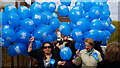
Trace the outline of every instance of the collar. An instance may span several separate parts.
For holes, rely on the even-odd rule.
[[[86,49],[86,55],[88,53],[89,56],[93,53],[95,49],[93,48],[89,53]]]

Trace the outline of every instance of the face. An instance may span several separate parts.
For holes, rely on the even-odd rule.
[[[48,53],[46,54],[51,53],[51,49],[52,50],[50,45],[51,44],[47,43],[45,44],[44,45],[43,49],[44,53]]]
[[[87,51],[90,52],[92,50],[93,46],[92,47],[89,43],[85,42],[85,46]]]

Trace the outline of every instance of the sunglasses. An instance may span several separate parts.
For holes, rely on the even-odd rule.
[[[43,49],[51,48],[51,46],[44,46]]]

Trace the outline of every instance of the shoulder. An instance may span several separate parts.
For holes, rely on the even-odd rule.
[[[100,55],[100,52],[96,50],[93,51]]]
[[[86,49],[84,49],[79,52],[81,53],[86,52]]]

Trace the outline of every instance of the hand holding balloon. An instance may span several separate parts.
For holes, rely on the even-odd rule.
[[[33,42],[35,38],[33,37],[29,39],[31,40],[29,41]]]
[[[77,56],[80,52],[80,49],[79,48],[76,52]]]

